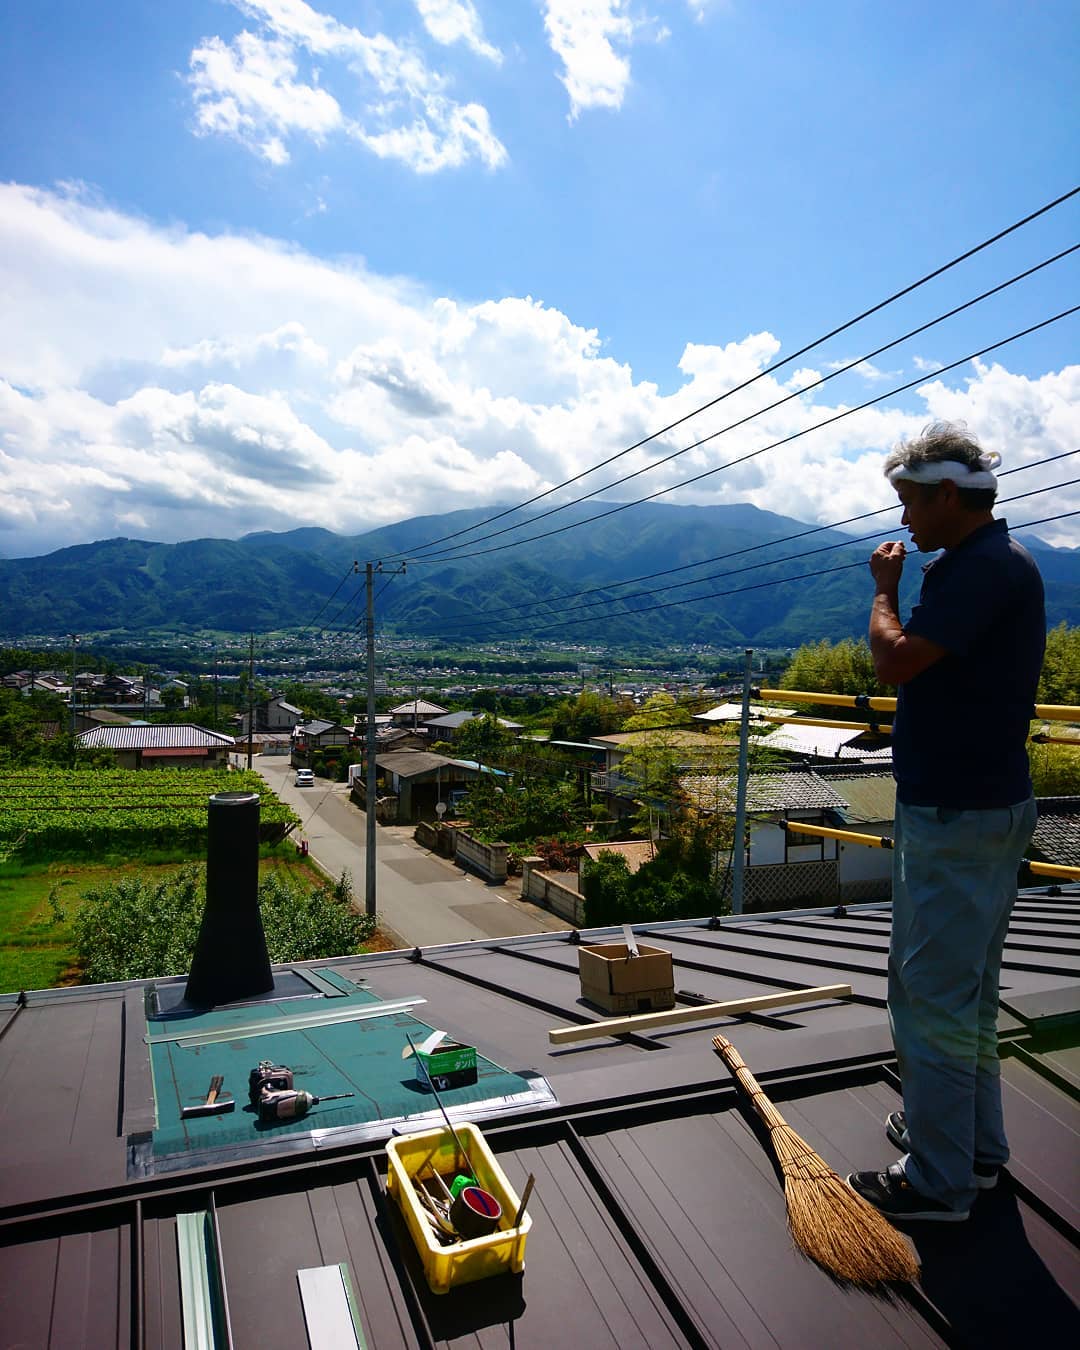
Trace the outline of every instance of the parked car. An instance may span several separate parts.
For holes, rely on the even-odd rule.
[[[313,786],[315,782],[314,774],[312,770],[308,769],[297,769],[295,779],[295,785],[298,787]]]

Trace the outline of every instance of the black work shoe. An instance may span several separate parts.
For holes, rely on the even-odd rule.
[[[906,1181],[901,1164],[897,1163],[880,1172],[867,1171],[848,1174],[847,1182],[857,1194],[881,1211],[889,1220],[902,1221],[906,1220],[956,1222],[969,1218],[969,1210],[955,1210],[918,1192]]]
[[[905,1153],[909,1151],[909,1142],[907,1132],[905,1112],[895,1111],[886,1116],[885,1126],[887,1139]],[[1000,1167],[994,1164],[986,1163],[976,1160],[973,1164],[973,1174],[974,1184],[977,1189],[986,1190],[994,1188],[999,1181]]]

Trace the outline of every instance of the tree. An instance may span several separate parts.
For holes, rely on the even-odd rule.
[[[1029,748],[1029,759],[1034,792],[1037,797],[1080,796],[1080,744],[1075,748],[1068,746],[1031,744]]]
[[[622,724],[622,730],[628,731],[674,725],[687,720],[687,714],[681,711],[674,696],[665,691],[658,691],[647,699],[639,711],[625,718]]]
[[[1043,703],[1073,705],[1080,704],[1080,628],[1069,627],[1064,621],[1048,632],[1045,658],[1036,701]]]
[[[785,689],[842,694],[883,694],[889,692],[889,687],[879,683],[875,675],[871,651],[866,641],[846,638],[834,644],[825,639],[798,647],[781,679],[780,687]]]
[[[456,745],[458,757],[486,763],[501,762],[501,757],[511,747],[513,738],[492,714],[484,714],[465,723],[458,734]]]
[[[189,970],[202,918],[205,898],[205,867],[192,864],[158,882],[129,876],[86,892],[72,927],[85,983],[164,977]],[[259,902],[270,960],[275,963],[309,960],[355,953],[374,932],[375,920],[354,910],[349,873],[343,873],[337,883],[326,883],[309,890],[277,872],[259,880]],[[62,909],[54,904],[58,917],[63,917]]]
[[[625,714],[624,707],[616,700],[592,691],[584,691],[574,699],[561,702],[555,706],[551,728],[551,739],[586,743],[593,737],[608,734],[619,729]]]

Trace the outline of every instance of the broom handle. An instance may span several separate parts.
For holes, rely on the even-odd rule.
[[[718,1034],[713,1037],[713,1046],[724,1060],[729,1069],[748,1095],[755,1110],[766,1126],[771,1130],[784,1126],[786,1122],[769,1099],[733,1044],[724,1036]]]

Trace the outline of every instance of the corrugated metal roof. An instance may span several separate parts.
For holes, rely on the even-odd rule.
[[[598,1016],[582,1003],[575,945],[555,934],[314,963],[306,969],[360,979],[381,999],[423,996],[425,1017],[500,1064],[539,1071],[557,1093],[558,1107],[486,1121],[483,1133],[519,1195],[529,1172],[536,1176],[523,1278],[495,1278],[440,1297],[430,1294],[386,1183],[383,1140],[338,1143],[332,1130],[294,1135],[287,1150],[254,1128],[247,1158],[144,1176],[129,1173],[129,1156],[156,1116],[147,1058],[143,985],[49,991],[1,1001],[0,1310],[6,1341],[38,1347],[95,1344],[173,1347],[183,1340],[176,1230],[178,1212],[209,1210],[235,1344],[290,1350],[307,1342],[296,1271],[344,1262],[368,1347],[624,1346],[663,1347],[928,1347],[1075,1343],[1080,1274],[1076,1169],[1080,1107],[1068,1084],[1070,1044],[1060,1027],[1047,1053],[1038,1020],[1077,991],[1080,900],[1024,892],[1012,917],[1003,963],[1004,1106],[1013,1153],[1003,1185],[980,1196],[968,1224],[911,1228],[924,1270],[920,1285],[885,1299],[842,1288],[792,1250],[781,1185],[761,1134],[709,1042],[718,1027],[731,1037],[788,1122],[840,1173],[889,1161],[882,1117],[900,1105],[885,1012],[889,918],[888,906],[637,927],[638,936],[671,952],[682,1004],[846,980],[856,997],[555,1048],[547,1030]],[[243,1100],[245,1083],[225,1082]]]
[[[775,812],[793,809],[815,809],[842,808],[847,804],[839,792],[812,771],[781,771],[750,776],[747,789],[747,809],[756,812]],[[737,781],[734,776],[686,775],[679,779],[683,787],[702,810],[735,811]]]
[[[119,750],[130,750],[199,747],[211,748],[235,744],[235,738],[195,725],[132,724],[124,726],[103,726],[90,729],[80,734],[76,739],[86,747]]]
[[[844,819],[850,823],[891,822],[895,817],[896,783],[890,774],[849,777],[830,776],[829,783],[845,800],[846,806],[840,813]]]
[[[389,710],[391,716],[414,716],[425,717],[442,715],[448,712],[444,707],[421,699],[417,699],[399,705]]]
[[[742,715],[742,707],[741,703],[728,702],[717,706],[702,713],[694,715],[694,720],[699,720],[707,722],[740,722]],[[769,705],[769,711],[776,714],[794,715],[795,709]],[[765,721],[758,709],[751,707],[751,720],[755,722]]]
[[[804,726],[790,723],[779,725],[759,742],[770,749],[781,749],[803,754],[814,755],[824,758],[834,758],[841,747],[849,744],[864,734],[861,729],[845,729],[812,725]]]

